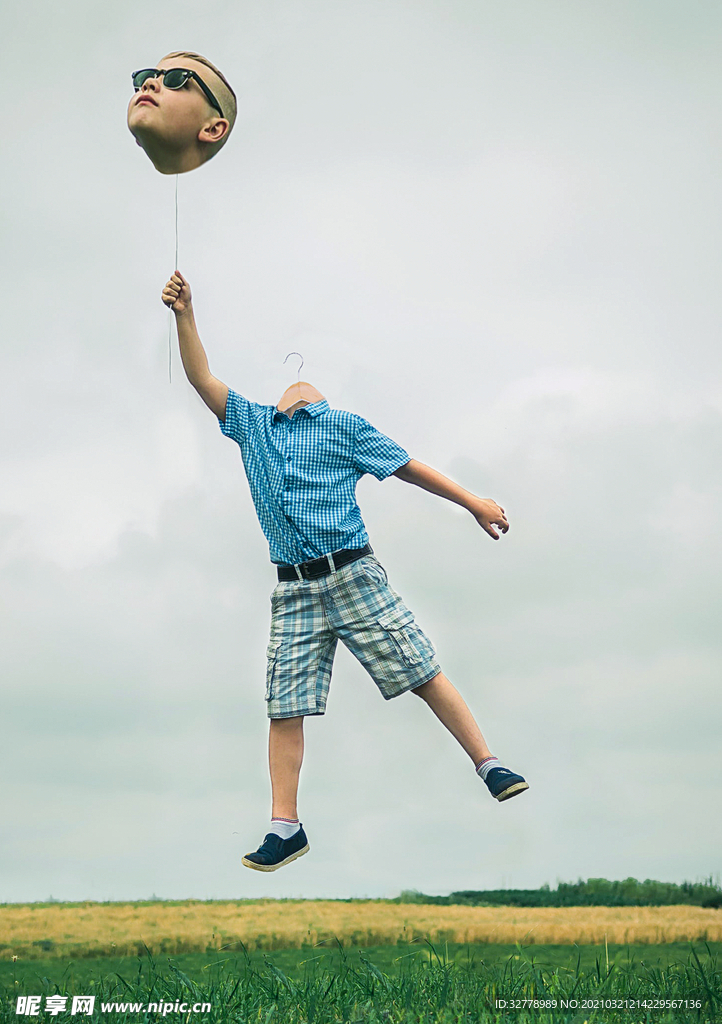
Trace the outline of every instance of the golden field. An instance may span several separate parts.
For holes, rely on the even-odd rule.
[[[394,904],[383,901],[340,902],[320,900],[271,900],[254,902],[100,903],[0,906],[0,958],[81,957],[103,955],[137,955],[147,946],[154,954],[174,954],[240,948],[273,950],[341,940],[345,944],[364,946],[407,943],[428,938],[431,942],[555,944],[620,944],[663,943],[689,941],[722,941],[722,909],[704,909],[696,906],[539,908],[483,907]]]

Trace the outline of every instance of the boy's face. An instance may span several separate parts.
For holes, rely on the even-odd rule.
[[[202,145],[220,141],[228,131],[229,125],[211,105],[197,81],[190,79],[181,88],[173,90],[165,87],[163,76],[147,79],[130,100],[127,117],[128,126],[136,141],[146,152],[158,170],[164,173],[177,173],[193,169],[202,163]],[[161,60],[156,66],[158,70],[179,67],[195,71],[215,96],[219,96],[220,80],[209,67],[189,58],[173,57]]]

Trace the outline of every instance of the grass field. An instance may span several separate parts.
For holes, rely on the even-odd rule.
[[[266,900],[246,901],[49,904],[0,905],[0,958],[35,958],[141,954],[147,949],[157,956],[216,950],[269,950],[298,948],[336,939],[360,947],[390,945],[428,938],[432,943],[561,944],[656,944],[682,942],[722,942],[722,910],[691,906],[665,907],[626,907],[524,908],[414,905],[381,901]]]
[[[722,911],[695,907],[569,908],[523,908],[410,905],[376,901],[258,901],[37,904],[0,906],[0,1023],[20,1020],[18,997],[61,998],[90,994],[97,999],[92,1019],[124,1024],[167,1019],[204,1024],[485,1024],[570,1024],[623,1022],[657,1024],[722,1024]],[[38,1019],[75,1022],[91,1017],[70,1013],[71,1004],[54,1016],[41,1010]],[[201,1014],[187,1008],[208,1004]]]
[[[455,1024],[568,1024],[652,1021],[656,1024],[714,1024],[722,1020],[722,976],[716,963],[722,946],[665,945],[661,946],[494,946],[446,945],[436,948],[424,942],[412,945],[358,948],[338,946],[236,954],[188,954],[174,958],[149,956],[65,961],[58,959],[0,962],[0,1022],[17,1021],[16,1004],[18,995],[95,995],[94,1019],[125,1022],[163,1019],[243,1024]],[[208,1005],[202,1014],[175,1012],[181,1001]],[[62,1013],[50,1019],[66,1022],[89,1019]],[[164,1008],[147,1011],[149,1002]]]

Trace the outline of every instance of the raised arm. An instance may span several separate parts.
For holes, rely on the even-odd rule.
[[[498,526],[502,533],[507,533],[509,526],[504,510],[492,500],[480,498],[460,486],[436,470],[416,460],[412,459],[392,474],[405,482],[413,484],[458,504],[467,509],[474,517],[482,528],[494,539],[499,539],[499,534],[493,527]]]
[[[224,423],[228,391],[228,387],[210,373],[207,357],[199,337],[194,318],[190,286],[177,269],[164,288],[162,294],[162,301],[175,312],[181,358],[187,378],[208,407]]]

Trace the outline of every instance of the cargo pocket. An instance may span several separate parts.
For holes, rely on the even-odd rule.
[[[273,697],[273,689],[274,677],[280,648],[282,641],[278,639],[273,639],[269,641],[267,649],[267,664],[265,700],[270,701]]]
[[[415,626],[412,613],[407,609],[401,611],[395,609],[380,616],[378,620],[380,626],[386,633],[393,645],[401,656],[406,665],[416,665],[422,661],[422,654],[416,641],[420,634],[419,628]]]

